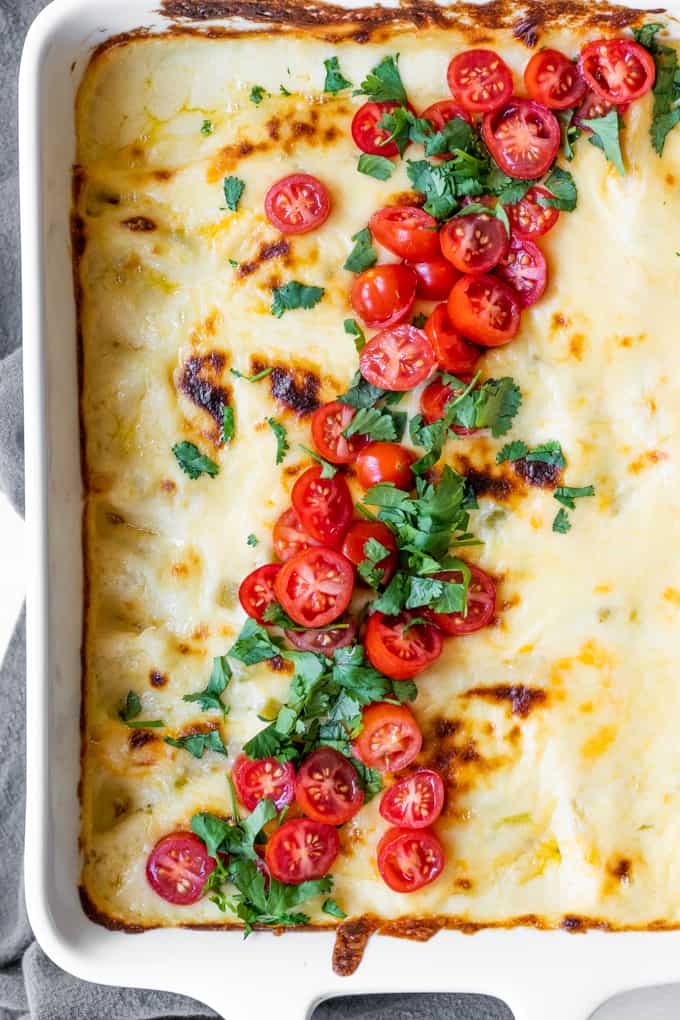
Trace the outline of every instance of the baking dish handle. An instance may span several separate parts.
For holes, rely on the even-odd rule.
[[[513,1014],[515,1020],[589,1020],[603,1002],[601,998],[593,998],[592,994],[580,987],[565,988],[562,984],[555,984],[551,989],[537,973],[535,988],[521,991],[508,997],[506,1001]]]

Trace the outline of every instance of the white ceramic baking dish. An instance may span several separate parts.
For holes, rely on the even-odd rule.
[[[426,944],[375,936],[356,975],[342,979],[331,972],[332,933],[255,934],[244,943],[239,933],[161,929],[136,936],[104,929],[86,918],[78,900],[78,803],[81,606],[82,602],[81,495],[77,401],[77,350],[69,239],[71,168],[74,152],[73,105],[76,87],[93,47],[107,37],[142,26],[164,27],[153,0],[56,0],[36,20],[26,42],[20,78],[20,124],[28,552],[28,799],[26,841],[26,891],[30,919],[40,944],[57,964],[84,980],[169,990],[201,999],[224,1016],[256,1020],[271,1014],[282,1020],[301,1020],[326,996],[374,992],[471,991],[495,995],[507,1002],[519,1020],[584,1020],[606,997],[631,987],[680,980],[680,933],[573,934],[527,930],[487,931],[473,937],[445,931]]]

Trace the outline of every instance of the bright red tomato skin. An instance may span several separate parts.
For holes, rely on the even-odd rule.
[[[398,772],[412,762],[421,750],[422,744],[422,734],[410,709],[405,706],[378,702],[365,707],[362,714],[362,730],[353,745],[354,754],[365,766],[376,769],[381,772]]]
[[[457,103],[453,100],[441,100],[432,104],[420,114],[421,118],[429,120],[433,125],[437,131],[441,131],[448,122],[458,116],[468,124],[472,124],[472,118],[470,114],[462,105]]]
[[[353,514],[353,502],[346,480],[341,474],[336,474],[333,478],[325,479],[321,478],[322,466],[316,465],[309,468],[297,479],[291,494],[293,507],[305,531],[320,544],[335,545],[341,540],[351,521]]]
[[[431,620],[447,635],[457,637],[476,632],[491,623],[495,615],[496,603],[496,585],[492,578],[480,568],[470,565],[471,576],[468,594],[468,613],[466,617],[461,613],[439,614],[427,609],[423,615]],[[461,582],[461,573],[454,571],[447,571],[435,576],[442,580]]]
[[[382,878],[389,887],[400,894],[413,892],[433,882],[442,872],[444,865],[444,852],[440,842],[428,828],[418,829],[394,828],[388,830],[380,840],[377,850],[377,863]],[[413,870],[417,862],[417,871]]]
[[[168,902],[184,906],[193,904],[202,898],[205,883],[217,864],[208,854],[205,845],[194,833],[186,831],[178,831],[167,835],[158,841],[149,855],[146,866],[146,877],[151,888],[162,898]]]
[[[421,396],[420,406],[421,412],[427,424],[431,424],[443,417],[448,403],[462,392],[461,388],[455,389],[449,384],[445,384],[437,379],[425,388]],[[471,435],[481,430],[468,428],[458,425],[450,426],[459,437]],[[467,385],[470,381],[470,377],[466,376],[460,380]]]
[[[545,258],[536,244],[529,240],[513,239],[507,253],[496,270],[497,275],[515,289],[521,308],[527,308],[537,303],[544,292],[547,284],[547,266]]]
[[[585,126],[584,121],[598,118],[606,116],[613,109],[618,109],[619,113],[623,113],[628,104],[621,106],[617,106],[607,101],[594,91],[589,90],[574,115],[574,123],[588,133],[592,133],[591,129]]]
[[[409,261],[424,260],[439,254],[438,223],[433,217],[417,206],[389,206],[374,212],[369,221],[369,228],[376,241],[394,254]]]
[[[410,315],[415,301],[417,284],[417,275],[408,265],[396,263],[390,263],[365,270],[356,276],[350,291],[350,302],[355,312],[369,327],[380,329],[400,323]]]
[[[321,747],[308,756],[302,763],[297,774],[295,794],[298,805],[305,815],[315,821],[336,825],[344,824],[356,815],[364,802],[364,793],[360,786],[357,771],[349,760],[333,748]]]
[[[338,401],[334,401],[323,405],[314,412],[311,424],[312,437],[316,448],[322,457],[334,464],[347,464],[352,462],[361,448],[367,443],[366,438],[358,434],[347,439],[342,434],[357,413],[355,409]]]
[[[281,514],[275,523],[273,529],[273,543],[276,556],[283,562],[305,549],[322,544],[306,533],[294,509],[290,507]]]
[[[265,212],[271,224],[286,235],[303,234],[320,227],[329,216],[331,209],[330,195],[324,184],[316,178],[308,174],[296,173],[279,180],[268,191],[265,198]]]
[[[273,833],[266,845],[265,862],[273,878],[283,883],[296,885],[304,881],[322,878],[328,873],[339,853],[339,837],[336,829],[331,825],[305,818],[296,818],[285,822]]]
[[[317,547],[302,552],[286,561],[275,580],[275,592],[278,600],[290,617],[301,626],[313,628],[322,627],[338,619],[347,608],[351,599],[354,579],[353,565],[341,554],[332,548]]]
[[[566,109],[579,103],[584,97],[587,87],[575,64],[559,51],[547,48],[534,54],[526,66],[524,72],[524,81],[529,97],[552,109]]]
[[[505,225],[495,215],[484,213],[472,213],[457,216],[447,222],[441,231],[440,238],[442,254],[454,267],[460,273],[476,273],[487,272],[496,266],[507,250],[509,239]]]
[[[628,103],[639,98],[652,88],[656,73],[654,59],[648,51],[633,40],[622,38],[594,40],[586,45],[579,55],[578,64],[579,72],[590,88],[608,102],[613,104]]]
[[[403,629],[416,613],[403,612],[397,617],[388,617],[379,612],[373,612],[369,618],[365,638],[366,654],[372,665],[391,679],[400,680],[412,679],[440,656],[443,646],[443,639],[438,630],[425,624],[416,624],[410,627],[404,636]]]
[[[439,774],[433,770],[422,769],[400,780],[382,794],[379,810],[382,817],[392,825],[397,827],[424,828],[432,824],[440,815],[444,804],[445,794],[444,784]]]
[[[460,274],[442,254],[428,261],[414,262],[407,263],[415,272],[418,279],[416,296],[422,300],[439,301],[445,300]]]
[[[345,647],[352,644],[356,638],[357,625],[351,620],[337,622],[347,624],[344,626],[330,629],[307,629],[303,631],[297,631],[286,629],[284,632],[289,642],[298,650],[319,653],[329,656],[336,648]]]
[[[264,623],[264,612],[269,604],[275,600],[274,587],[274,581],[280,569],[280,564],[269,563],[260,567],[246,576],[239,587],[239,599],[245,612],[260,624]]]
[[[446,372],[457,375],[473,372],[481,355],[481,351],[462,336],[454,327],[449,317],[447,303],[443,302],[433,310],[424,326],[424,330],[431,342],[439,368]]]
[[[366,558],[364,550],[365,543],[372,538],[381,543],[391,553],[375,565],[383,571],[381,583],[386,584],[394,574],[398,563],[398,554],[396,541],[393,533],[385,524],[379,521],[358,520],[353,522],[343,540],[342,551],[346,558],[357,567]],[[361,577],[357,572],[357,584],[366,584]]]
[[[244,755],[239,755],[232,768],[232,776],[238,799],[248,811],[252,812],[262,799],[271,799],[279,810],[293,802],[295,795],[295,770],[290,762],[280,763],[275,758],[251,759]]]
[[[507,65],[495,52],[487,49],[473,49],[461,53],[453,57],[448,66],[447,75],[448,85],[453,96],[467,111],[475,113],[484,113],[499,107],[511,97],[513,88],[512,75]]]
[[[410,467],[416,458],[414,454],[406,448],[396,443],[378,441],[369,444],[357,457],[356,466],[357,479],[364,489],[385,482],[392,482],[398,489],[409,490],[413,484],[413,475]]]
[[[368,382],[385,389],[402,392],[412,389],[429,376],[435,365],[435,355],[426,333],[413,326],[406,324],[383,330],[373,336],[362,350],[359,361],[361,373]]]
[[[501,279],[485,274],[463,276],[453,288],[448,303],[449,316],[454,326],[476,343],[485,347],[493,347],[507,343],[515,337],[519,329],[521,309],[514,290]]]
[[[507,211],[513,236],[525,239],[532,240],[547,233],[556,223],[559,217],[559,210],[555,208],[541,205],[538,201],[539,197],[550,199],[554,197],[549,190],[541,186],[533,186],[519,202],[507,207]]]
[[[399,148],[395,141],[387,142],[390,134],[383,129],[376,128],[383,116],[402,104],[392,101],[383,102],[369,102],[360,107],[354,115],[351,126],[351,133],[356,146],[362,151],[369,154],[390,157],[399,155]],[[408,108],[414,113],[413,109],[409,104]]]
[[[494,160],[507,175],[517,179],[531,179],[544,176],[558,153],[560,141],[560,127],[556,117],[547,107],[532,100],[514,98],[501,108],[484,115],[482,122],[482,136]]]

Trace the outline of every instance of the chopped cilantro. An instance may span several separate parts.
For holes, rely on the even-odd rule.
[[[341,919],[345,919],[348,915],[341,909],[333,898],[327,898],[322,905],[322,911],[331,916]]]
[[[555,499],[564,506],[570,509],[575,509],[575,499],[580,498],[594,496],[595,490],[593,485],[581,487],[560,486],[556,488],[553,493]]]
[[[257,546],[259,541],[254,533],[250,533],[247,537],[246,541],[248,546],[253,547],[253,548]]]
[[[177,739],[165,736],[164,741],[171,746],[188,751],[194,758],[201,759],[206,750],[211,751],[227,756],[228,752],[217,729],[188,735]]]
[[[162,728],[166,724],[161,720],[138,720],[137,717],[141,714],[142,708],[141,701],[138,695],[134,691],[130,690],[127,695],[123,706],[118,713],[119,718],[130,728],[134,729],[157,728]]]
[[[289,444],[287,438],[287,429],[273,417],[269,417],[265,419],[276,437],[277,446],[276,451],[276,458],[275,462],[277,466],[282,463],[289,448]]]
[[[366,583],[371,587],[376,588],[382,583],[385,572],[384,568],[378,566],[384,559],[390,555],[390,550],[376,539],[371,537],[365,541],[363,548],[364,559],[358,565],[357,570]]]
[[[231,374],[238,378],[251,383],[258,382],[272,373],[274,367],[270,366],[250,376],[242,373],[234,368],[230,368]]]
[[[496,167],[493,167],[488,178],[488,190],[497,196],[500,202],[505,205],[517,204],[526,194],[531,187],[536,184],[538,180],[517,180],[506,175]]]
[[[320,464],[322,469],[320,477],[326,479],[334,477],[337,472],[337,467],[326,460],[316,452],[300,444],[300,448],[309,456],[319,464]]]
[[[513,441],[503,446],[496,456],[496,463],[499,464],[509,461],[514,461],[525,457],[529,451],[529,447],[522,441]]]
[[[229,210],[236,212],[242,195],[245,188],[245,182],[241,179],[235,176],[229,176],[224,178],[223,183],[223,188],[226,205]]]
[[[353,337],[355,347],[358,353],[360,353],[366,343],[366,337],[362,329],[359,325],[356,320],[352,318],[344,319],[344,329],[345,333]]]
[[[552,193],[551,199],[540,195],[537,202],[544,207],[550,207],[565,211],[572,211],[576,208],[577,200],[577,190],[572,174],[567,170],[555,165],[545,181],[545,188]]]
[[[581,135],[581,129],[574,121],[574,116],[576,112],[576,107],[563,110],[558,110],[554,111],[559,120],[561,133],[561,150],[563,154],[568,161],[572,161],[574,157],[574,148],[575,144]]]
[[[268,98],[271,94],[263,87],[259,85],[253,85],[249,98],[258,107],[266,95]]]
[[[386,395],[388,391],[382,389],[367,382],[358,371],[353,378],[350,387],[346,393],[339,395],[336,399],[340,402],[358,408],[373,406],[380,399]]]
[[[560,443],[555,440],[549,440],[528,452],[526,456],[527,461],[532,462],[541,462],[555,466],[559,469],[563,469],[566,465],[566,461]]]
[[[613,108],[603,117],[584,120],[582,125],[591,130],[592,134],[589,139],[590,143],[603,150],[606,158],[616,166],[618,173],[623,177],[626,173],[621,152],[619,135],[620,119],[618,112]]]
[[[553,521],[552,528],[553,532],[564,534],[568,532],[571,528],[571,523],[569,519],[569,516],[564,508],[560,508],[557,513]]]
[[[282,84],[280,84],[280,91],[281,95],[287,97],[291,96],[292,93]]]
[[[352,239],[355,243],[353,248],[344,264],[343,268],[355,273],[359,273],[368,268],[374,265],[377,260],[377,253],[372,245],[372,237],[369,228],[365,227],[352,236]]]
[[[458,204],[455,174],[452,162],[447,162],[437,165],[432,164],[425,160],[419,161],[407,161],[407,174],[415,190],[422,192],[427,197],[423,208],[435,218],[443,220],[448,218],[456,211]]]
[[[324,92],[335,94],[341,90],[352,87],[352,82],[345,78],[340,70],[338,58],[336,55],[324,61],[325,73]]]
[[[659,156],[663,153],[666,138],[671,129],[680,121],[680,76],[678,72],[678,61],[676,48],[666,46],[658,42],[656,38],[657,33],[666,27],[660,23],[650,23],[633,30],[636,41],[648,50],[654,59],[656,70],[655,82],[653,87],[654,105],[650,134],[653,146]]]
[[[228,709],[219,696],[224,692],[232,677],[232,673],[226,656],[218,656],[213,659],[213,665],[209,680],[205,688],[197,693],[184,695],[182,700],[191,703],[198,703],[204,711],[217,710],[226,716]]]
[[[231,267],[235,269],[239,269],[239,262],[231,258],[229,258],[228,261]]]
[[[393,161],[386,157],[378,155],[374,155],[363,153],[359,158],[357,165],[357,170],[364,175],[370,176],[382,181],[388,180],[392,175],[395,169],[395,165]]]
[[[324,288],[304,284],[297,281],[291,281],[272,290],[273,298],[270,312],[279,319],[285,311],[299,309],[311,309],[319,303],[324,294]]]
[[[173,445],[172,451],[182,471],[188,475],[190,479],[196,480],[204,473],[214,478],[219,472],[219,466],[199,450],[196,445],[190,442],[184,441]]]
[[[208,119],[204,119],[201,126],[200,131],[202,135],[207,136],[211,135],[213,133],[214,129],[212,121]]]
[[[223,408],[223,422],[221,439],[223,444],[231,442],[235,435],[235,420],[233,408],[229,405],[225,404]]]
[[[389,55],[384,57],[380,63],[373,68],[354,95],[366,95],[370,101],[376,102],[394,101],[406,106],[408,101],[398,68],[398,56],[394,57]]]
[[[227,652],[228,657],[236,659],[246,665],[252,665],[266,660],[280,654],[281,650],[278,644],[274,643],[266,629],[262,627],[253,619],[249,618],[246,622],[233,646]]]
[[[412,321],[412,324],[415,328],[422,329],[425,325],[429,316],[421,312],[415,315]]]
[[[375,407],[358,409],[349,425],[344,429],[343,434],[346,438],[359,434],[366,435],[374,441],[384,441],[399,442],[403,435],[406,424],[406,414],[402,412],[393,412]]]

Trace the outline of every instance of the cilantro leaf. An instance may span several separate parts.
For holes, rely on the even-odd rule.
[[[204,119],[200,129],[200,133],[205,136],[209,136],[213,133],[214,129],[212,121],[208,119]]]
[[[242,373],[234,368],[230,368],[230,373],[238,378],[251,383],[257,382],[271,374],[273,371],[273,366],[269,366],[250,376]]]
[[[141,714],[142,708],[141,701],[138,695],[133,690],[128,691],[124,706],[118,712],[119,718],[126,723],[134,719]]]
[[[357,566],[358,573],[370,587],[377,588],[382,582],[386,570],[378,565],[390,555],[390,550],[376,539],[371,537],[364,542],[363,549],[364,557]]]
[[[678,80],[678,59],[676,50],[658,42],[656,38],[657,33],[666,27],[660,23],[649,23],[633,31],[637,42],[648,50],[654,59],[656,71],[655,82],[653,87],[654,105],[650,134],[653,146],[658,155],[662,155],[666,138],[669,132],[680,120],[680,80]]]
[[[354,95],[364,95],[374,102],[395,101],[406,107],[408,101],[398,68],[398,56],[387,55],[372,70],[361,84],[360,88],[354,92]]]
[[[272,757],[279,755],[281,748],[286,742],[276,728],[276,724],[272,723],[264,729],[260,731],[252,738],[244,744],[243,749],[246,755],[253,759],[260,759]]]
[[[392,175],[395,169],[395,163],[387,157],[363,153],[359,158],[357,165],[357,170],[364,175],[370,176],[382,181],[388,180]]]
[[[223,408],[223,414],[222,433],[221,440],[223,444],[228,444],[235,437],[235,424],[234,409],[229,405],[225,404]]]
[[[559,469],[563,469],[566,465],[566,461],[560,443],[554,440],[550,440],[529,451],[526,456],[527,461],[532,462],[541,462],[555,466]]]
[[[439,165],[430,164],[427,160],[415,161],[407,160],[407,175],[415,190],[424,194],[426,199],[423,208],[435,218],[441,220],[449,218],[456,210],[458,205],[456,182],[453,170],[454,166],[453,162],[446,162]]]
[[[489,428],[494,437],[502,436],[509,431],[522,401],[521,391],[515,382],[509,376],[498,379],[489,379],[476,389],[472,390],[460,400],[455,410],[455,423],[467,428]]]
[[[246,665],[251,665],[271,658],[280,654],[280,648],[271,638],[267,630],[250,617],[245,623],[239,635],[234,644],[227,653],[230,658],[234,658]]]
[[[561,486],[556,488],[553,493],[555,499],[564,506],[570,509],[575,509],[575,499],[592,496],[596,493],[593,485],[589,485],[582,487]]]
[[[320,478],[333,478],[337,472],[338,468],[323,458],[321,455],[307,447],[300,444],[300,448],[309,456],[319,464],[320,464],[322,469]]]
[[[472,127],[461,116],[456,116],[445,123],[444,127],[424,140],[425,156],[444,155],[459,150],[466,152],[473,146],[474,135]]]
[[[366,343],[366,337],[364,332],[355,319],[349,318],[344,320],[344,329],[345,333],[353,337],[355,348],[359,354],[362,350]]]
[[[263,99],[270,96],[270,94],[263,86],[257,85],[252,86],[249,98],[254,105],[259,106]]]
[[[539,195],[538,202],[541,206],[554,208],[564,211],[573,211],[577,204],[577,190],[572,174],[567,170],[555,165],[545,181],[545,188],[551,192],[553,197],[549,198]]]
[[[621,152],[619,135],[620,119],[617,111],[613,109],[603,117],[583,120],[583,126],[591,130],[592,134],[589,139],[590,143],[603,150],[606,158],[616,166],[618,173],[623,177],[626,173]]]
[[[487,189],[498,197],[499,201],[506,206],[516,204],[524,198],[529,189],[537,183],[537,179],[527,180],[517,180],[506,175],[494,164],[491,169],[487,181]]]
[[[232,672],[226,656],[218,656],[213,659],[213,666],[210,677],[206,686],[202,691],[192,694],[184,695],[182,701],[199,703],[201,708],[206,711],[216,709],[226,716],[228,708],[221,699],[220,695],[224,692],[232,677]]]
[[[341,909],[333,898],[327,898],[322,905],[322,911],[331,916],[341,919],[345,919],[348,915]]]
[[[657,45],[655,37],[657,33],[665,28],[664,24],[660,23],[648,23],[638,28],[633,28],[633,34],[634,38],[637,43],[647,49],[652,51],[653,46]]]
[[[345,78],[340,69],[337,55],[324,60],[325,73],[324,92],[336,94],[335,93],[352,86],[352,82]]]
[[[177,739],[165,736],[164,741],[171,746],[188,751],[194,757],[198,759],[202,758],[205,751],[208,750],[228,756],[228,752],[223,743],[219,731],[215,729],[213,730],[187,735]]]
[[[257,546],[259,541],[254,533],[250,533],[247,537],[246,541],[248,546],[253,547]]]
[[[280,92],[282,96],[288,97],[292,95],[292,93],[282,84],[280,84]]]
[[[560,124],[561,138],[561,150],[563,154],[568,161],[572,161],[574,157],[574,147],[582,132],[579,126],[574,123],[574,116],[577,108],[570,108],[563,110],[555,110],[554,112],[558,118]]]
[[[386,132],[388,136],[381,144],[387,145],[392,142],[396,144],[401,157],[411,140],[411,129],[414,118],[412,113],[405,106],[399,106],[385,112],[377,123],[376,127]]]
[[[276,458],[275,462],[277,466],[282,463],[289,448],[289,444],[287,438],[287,432],[286,427],[272,417],[267,417],[266,422],[270,427],[276,438],[277,447],[276,450]]]
[[[401,412],[392,412],[375,407],[358,409],[351,422],[344,430],[342,434],[347,438],[357,434],[368,435],[373,441],[388,441],[397,442],[402,438],[406,421],[406,415]]]
[[[572,525],[569,519],[569,516],[564,508],[558,509],[558,511],[553,521],[552,528],[553,532],[564,534],[570,530]]]
[[[227,207],[231,211],[236,212],[242,195],[245,188],[245,182],[236,176],[229,176],[224,178],[223,183],[224,196]]]
[[[324,294],[324,288],[304,284],[298,281],[291,281],[272,290],[273,298],[270,312],[279,319],[287,310],[304,309],[311,309],[319,303]]]
[[[514,461],[525,457],[529,451],[529,447],[522,441],[513,441],[503,446],[496,456],[496,463],[499,464],[509,461]]]
[[[309,899],[329,892],[333,886],[331,876],[294,885],[286,885],[271,877],[268,883],[254,861],[236,858],[229,862],[227,870],[229,879],[238,891],[234,899],[234,908],[239,918],[245,922],[245,934],[250,934],[253,925],[288,927],[309,923],[309,916],[300,912],[295,912],[294,908]]]
[[[203,474],[207,474],[212,478],[219,474],[219,466],[200,451],[194,443],[184,441],[173,445],[172,451],[182,471],[188,475],[190,479],[196,480]]]
[[[344,264],[343,268],[355,273],[359,273],[368,268],[374,265],[377,260],[377,253],[372,245],[372,237],[369,228],[365,227],[352,236],[352,239],[355,243],[353,248]]]
[[[356,408],[364,408],[371,407],[389,392],[367,382],[359,371],[353,378],[349,389],[346,393],[339,395],[336,399],[340,402]]]

